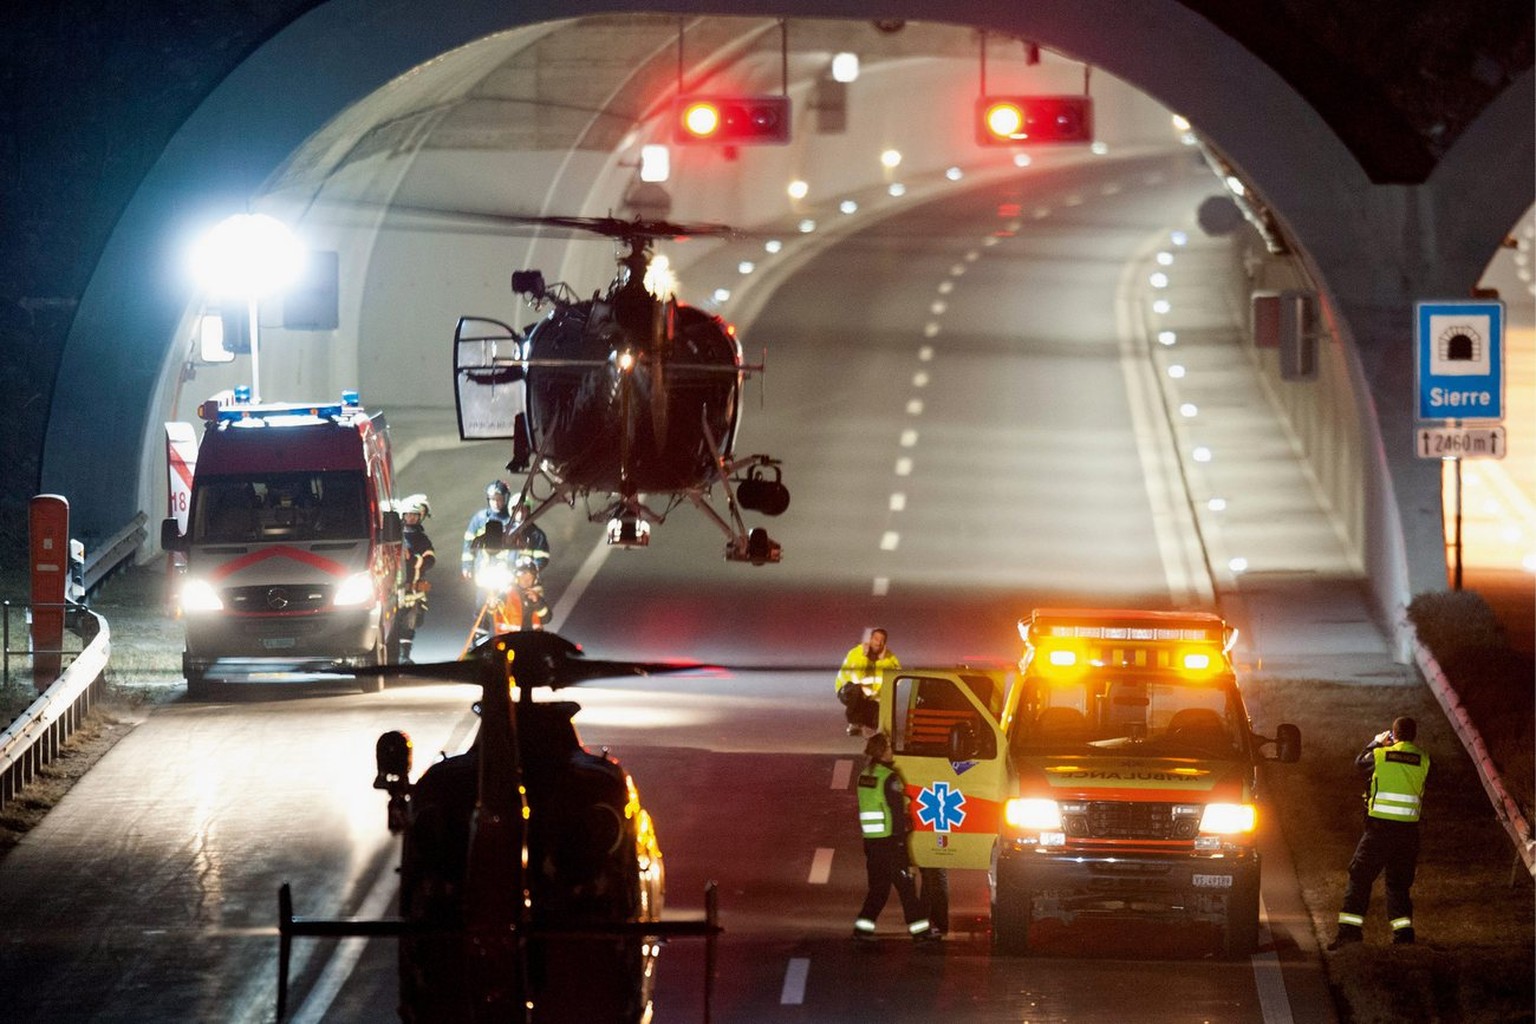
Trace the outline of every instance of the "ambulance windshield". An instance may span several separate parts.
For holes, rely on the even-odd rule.
[[[291,542],[368,539],[369,519],[361,471],[318,471],[253,475],[197,477],[192,497],[191,538],[194,543],[243,544],[271,541]]]
[[[1140,756],[1198,757],[1222,759],[1243,757],[1240,737],[1246,726],[1240,707],[1226,686],[1169,675],[1113,673],[1111,677],[1082,677],[1066,682],[1040,683],[1031,706],[1024,707],[1012,730],[1011,747],[1015,755],[1028,756],[1114,750]]]

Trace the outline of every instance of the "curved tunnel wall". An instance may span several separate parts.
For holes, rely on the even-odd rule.
[[[766,16],[923,19],[976,24],[1036,39],[1112,72],[1187,116],[1232,159],[1280,216],[1356,347],[1377,413],[1375,534],[1368,562],[1384,613],[1415,591],[1443,586],[1438,473],[1404,455],[1412,382],[1407,316],[1416,297],[1466,295],[1501,237],[1532,201],[1533,115],[1529,74],[1511,90],[1423,187],[1373,186],[1327,127],[1273,71],[1181,4],[1156,0],[1130,7],[1114,0],[1039,0],[1029,5],[848,0],[831,5],[806,0],[740,0],[728,13]],[[512,11],[496,0],[451,0],[426,9],[407,0],[333,0],[300,18],[258,50],[216,89],[172,141],[126,210],[81,301],[61,363],[44,453],[44,490],[96,499],[77,502],[79,533],[100,537],[137,512],[140,489],[123,467],[152,466],[144,473],[158,481],[151,418],[163,398],[158,368],[191,298],[176,257],[194,230],[240,209],[294,150],[341,109],[410,68],[485,35],[535,21],[648,8],[638,5],[563,0]],[[708,1],[682,0],[668,6],[683,13],[724,13]]]

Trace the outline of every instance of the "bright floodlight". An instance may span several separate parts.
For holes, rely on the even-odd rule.
[[[833,80],[840,83],[850,83],[858,79],[860,67],[860,62],[857,54],[850,52],[841,52],[834,55],[831,66],[831,72]]]
[[[655,183],[667,182],[670,175],[670,154],[667,146],[658,144],[649,144],[641,147],[639,176],[642,182]]]
[[[202,286],[210,293],[221,296],[259,297],[280,291],[295,281],[304,268],[305,250],[286,225],[274,218],[263,214],[238,214],[225,219],[213,228],[193,250],[193,267]]]

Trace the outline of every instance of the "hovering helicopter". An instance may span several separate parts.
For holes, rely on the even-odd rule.
[[[399,938],[399,1013],[407,1024],[445,1022],[549,1024],[572,1021],[638,1022],[651,1019],[654,963],[663,939],[700,936],[706,939],[704,1017],[708,1022],[717,938],[720,932],[714,884],[707,889],[704,917],[662,919],[664,869],[654,827],[631,779],[615,759],[583,748],[571,720],[579,705],[568,701],[534,702],[532,692],[537,687],[558,689],[596,678],[688,670],[704,665],[587,660],[578,646],[552,632],[520,632],[498,636],[476,647],[468,660],[412,666],[412,676],[481,683],[480,730],[469,752],[437,762],[411,784],[411,741],[403,732],[386,732],[377,740],[375,788],[388,792],[388,827],[402,836],[399,918],[379,920],[332,920],[294,917],[289,885],[280,887],[278,1020],[285,1017],[293,937],[392,936]]]
[[[650,278],[656,239],[732,234],[720,225],[682,225],[659,221],[575,217],[507,218],[510,222],[546,225],[607,236],[619,243],[618,272],[605,292],[583,300],[565,283],[548,284],[538,269],[513,273],[511,288],[544,316],[521,334],[500,320],[462,316],[455,333],[453,374],[461,439],[512,438],[511,472],[527,472],[520,497],[532,504],[528,524],[555,505],[597,495],[604,499],[599,507],[587,506],[590,521],[606,522],[608,543],[632,547],[648,545],[651,527],[684,502],[694,505],[726,534],[725,559],[759,565],[781,561],[781,546],[762,528],[747,529],[741,509],[775,517],[787,509],[790,498],[778,460],[766,455],[734,456],[741,393],[746,376],[763,368],[745,363],[733,328],[717,317],[680,302]],[[724,513],[710,502],[716,486],[724,495]]]

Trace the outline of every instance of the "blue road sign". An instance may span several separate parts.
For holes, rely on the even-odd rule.
[[[1424,421],[1473,420],[1479,421],[1502,420],[1504,391],[1503,360],[1504,307],[1502,301],[1422,302],[1416,304],[1417,342],[1417,420]]]

